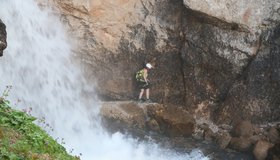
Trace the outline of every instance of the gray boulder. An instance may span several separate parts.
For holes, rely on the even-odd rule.
[[[3,50],[7,47],[6,37],[7,39],[6,27],[4,23],[3,23],[1,19],[0,20],[0,56],[4,55],[3,54]]]

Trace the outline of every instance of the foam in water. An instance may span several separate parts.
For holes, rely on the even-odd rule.
[[[200,151],[196,150],[189,154],[179,154],[169,150],[161,149],[155,144],[149,143],[140,143],[132,138],[125,138],[125,136],[119,133],[111,135],[107,134],[100,125],[97,114],[99,106],[94,97],[85,99],[82,96],[83,91],[94,92],[86,83],[79,69],[71,60],[71,47],[68,39],[66,38],[64,29],[58,18],[52,15],[47,10],[41,11],[33,0],[0,0],[0,17],[6,25],[8,36],[7,40],[8,44],[8,48],[4,51],[4,55],[0,60],[0,73],[1,77],[0,86],[2,92],[7,85],[12,85],[13,89],[10,93],[9,99],[14,103],[19,99],[22,101],[16,107],[20,109],[31,107],[33,108],[32,114],[40,118],[44,117],[49,124],[55,129],[49,133],[55,138],[64,138],[65,146],[68,151],[74,149],[73,154],[77,155],[82,152],[81,159],[88,160],[173,160],[200,159],[208,159],[202,155]]]

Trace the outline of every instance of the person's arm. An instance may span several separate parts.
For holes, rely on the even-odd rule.
[[[148,84],[148,79],[147,78],[148,74],[147,73],[147,69],[144,69],[144,75],[143,76],[146,83]]]

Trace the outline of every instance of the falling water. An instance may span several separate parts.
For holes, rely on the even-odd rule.
[[[14,102],[21,101],[19,104],[15,105],[18,109],[32,108],[32,114],[37,117],[42,118],[54,128],[53,132],[48,128],[44,128],[55,138],[63,138],[65,143],[64,145],[68,151],[74,149],[73,154],[77,155],[82,152],[81,159],[88,160],[173,160],[200,159],[207,159],[198,151],[194,151],[189,154],[179,154],[172,151],[159,148],[158,145],[150,143],[140,143],[132,138],[127,138],[118,132],[112,135],[107,134],[100,125],[97,114],[99,106],[94,96],[86,99],[81,96],[84,91],[91,92],[95,92],[86,83],[78,67],[71,61],[71,47],[61,23],[59,19],[46,10],[42,11],[33,0],[0,0],[0,17],[7,26],[8,38],[7,36],[8,48],[4,51],[4,55],[0,60],[0,91],[4,90],[6,86],[11,85],[13,88],[9,96],[10,101]]]

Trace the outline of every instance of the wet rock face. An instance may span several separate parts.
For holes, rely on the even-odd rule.
[[[245,119],[249,119],[256,123],[261,123],[268,122],[279,121],[280,108],[279,107],[280,102],[279,99],[280,91],[279,93],[280,81],[280,65],[279,61],[280,57],[280,47],[279,49],[280,41],[280,26],[276,24],[276,26],[262,33],[261,39],[262,43],[258,53],[255,58],[253,58],[238,81],[233,84],[227,95],[227,99],[222,104],[222,106],[219,111],[220,117],[218,121],[225,121],[232,122],[232,117],[235,117],[235,120]]]
[[[181,10],[185,8],[181,0],[165,0],[161,1],[147,0],[136,1],[122,0],[113,1],[109,0],[88,0],[83,2],[72,0],[48,0],[56,5],[62,14],[61,18],[67,25],[69,31],[74,37],[78,39],[76,51],[82,59],[89,80],[97,83],[96,88],[96,92],[104,99],[114,100],[119,99],[129,99],[137,97],[138,91],[134,80],[135,72],[142,68],[145,62],[152,62],[155,68],[149,75],[153,89],[152,91],[153,99],[160,102],[166,102],[183,103],[184,93],[183,81],[181,72],[180,45]]]
[[[83,66],[89,80],[96,83],[96,91],[101,98],[111,100],[136,99],[138,92],[134,78],[135,72],[143,67],[144,62],[151,62],[156,68],[148,73],[152,84],[151,96],[154,101],[166,104],[170,103],[183,105],[197,117],[213,118],[218,123],[236,123],[243,120],[251,120],[255,123],[280,120],[279,96],[280,78],[279,48],[280,18],[279,11],[280,5],[277,0],[268,1],[260,0],[239,1],[233,0],[223,2],[214,0],[165,0],[161,1],[149,0],[134,1],[122,0],[111,1],[107,0],[87,0],[82,2],[75,0],[48,0],[53,3],[61,14],[61,19],[66,25],[70,34],[77,39],[76,53],[82,60]]]
[[[259,46],[259,41],[258,36],[243,32],[240,32],[236,26],[213,18],[208,15],[188,10],[185,15],[184,24],[184,44],[182,48],[182,55],[184,79],[186,90],[186,102],[188,106],[194,106],[196,109],[199,104],[205,104],[204,110],[210,107],[211,104],[223,101],[227,98],[227,94],[229,90],[239,76],[249,64],[252,59],[257,53]]]
[[[195,121],[192,115],[187,112],[180,109],[176,107],[168,106],[157,106],[159,107],[152,106],[148,106],[147,109],[147,114],[148,116],[153,118],[158,124],[162,133],[167,136],[172,137],[189,137],[193,134],[195,126]]]
[[[263,140],[262,141],[258,141],[258,143],[256,144],[254,149],[253,152],[254,155],[257,160],[265,160],[267,158],[268,150],[274,146],[268,142],[267,142]]]
[[[112,133],[120,131],[123,132],[127,132],[137,135],[141,137],[141,132],[142,134],[145,130],[145,122],[146,124],[145,118],[145,114],[143,110],[135,103],[131,102],[106,102],[108,103],[103,103],[101,109],[100,114],[102,118],[103,125]]]
[[[213,17],[215,17],[229,23],[235,23],[241,26],[242,28],[252,30],[257,30],[261,25],[266,24],[279,19],[279,13],[277,13],[280,6],[279,1],[277,0],[268,1],[264,0],[229,0],[225,1],[207,0],[184,0],[184,4],[189,8],[195,11],[202,12]]]
[[[246,138],[253,136],[254,131],[253,124],[252,126],[251,122],[247,121],[243,121],[234,126],[234,128],[232,130],[232,135],[238,137],[248,137]]]
[[[246,23],[238,20],[238,16],[228,20],[226,15],[221,17],[220,12],[214,13],[208,8],[200,4],[200,6],[192,6],[198,1],[184,1],[189,8],[194,10],[187,10],[183,23],[184,44],[182,48],[182,55],[184,79],[186,90],[186,105],[190,107],[196,114],[201,112],[202,117],[206,115],[213,118],[219,123],[236,123],[243,120],[251,120],[255,123],[261,123],[275,121],[279,121],[279,116],[280,111],[278,99],[279,93],[279,77],[279,20],[276,19],[280,14],[268,14],[267,10],[263,14],[268,17],[263,17],[258,22]],[[273,13],[277,13],[277,5],[275,5],[269,9]],[[258,18],[257,15],[251,15],[251,19]],[[231,8],[236,12],[240,9]],[[269,16],[272,22],[267,22]],[[226,2],[218,2],[222,5]],[[259,0],[254,6],[260,3]],[[199,1],[204,4],[204,0]],[[269,6],[260,6],[260,8],[265,7]],[[265,5],[273,5],[269,3]],[[211,3],[213,1],[206,1]]]
[[[251,150],[252,146],[252,144],[250,140],[245,138],[241,138],[233,137],[230,142],[229,147],[235,150],[242,152],[249,152]]]
[[[280,143],[276,143],[278,144],[275,144],[275,146],[269,149],[268,154],[268,155],[267,159],[271,159],[276,160],[280,159]]]
[[[6,27],[5,25],[1,20],[0,18],[0,56],[4,55],[3,54],[3,50],[7,47],[6,37],[7,39]]]

